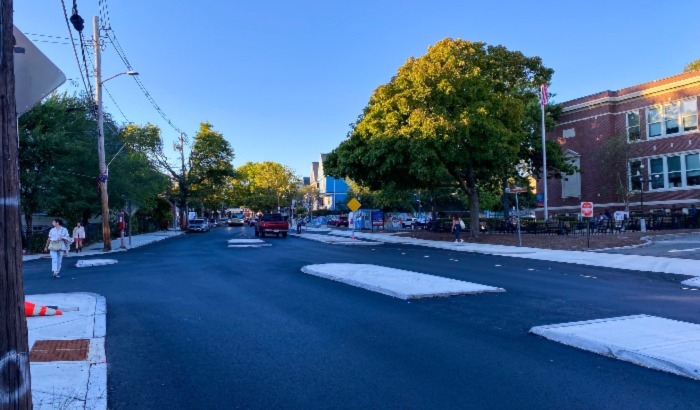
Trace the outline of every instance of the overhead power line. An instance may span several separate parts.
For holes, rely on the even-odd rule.
[[[74,53],[84,87],[87,93],[89,89],[85,78],[83,74],[82,66],[79,59],[75,42],[71,29],[71,25],[68,16],[64,0],[61,0],[61,2],[68,31],[72,46],[73,46]],[[90,99],[92,100],[92,94],[88,93]]]
[[[139,87],[147,99],[163,119],[176,131],[186,137],[188,135],[174,124],[153,98],[146,88],[141,80],[139,76],[132,76],[132,77]],[[111,41],[116,51],[128,70],[135,71],[133,67],[126,56],[126,55],[113,30],[111,29],[106,32],[107,36]]]

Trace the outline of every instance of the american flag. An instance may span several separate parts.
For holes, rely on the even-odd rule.
[[[543,107],[547,105],[548,101],[548,94],[547,87],[546,83],[541,85],[541,104]]]
[[[108,179],[108,169],[105,169],[105,170],[101,172],[98,178],[99,181],[103,183],[106,183]]]

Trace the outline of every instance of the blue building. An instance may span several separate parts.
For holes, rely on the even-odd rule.
[[[312,162],[311,183],[316,185],[319,190],[321,199],[321,203],[317,204],[314,209],[322,208],[332,210],[346,210],[348,186],[347,182],[343,179],[334,178],[330,176],[325,176],[323,169],[323,163],[326,158],[326,154],[321,154],[320,158],[320,162]]]

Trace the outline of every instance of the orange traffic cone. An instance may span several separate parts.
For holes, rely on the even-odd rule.
[[[62,311],[60,310],[45,306],[37,305],[33,303],[25,301],[25,314],[27,317],[32,316],[45,316],[58,315],[62,315]]]

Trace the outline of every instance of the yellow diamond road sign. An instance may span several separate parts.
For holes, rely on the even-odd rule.
[[[352,198],[347,204],[348,207],[354,212],[355,212],[361,207],[361,203],[355,198]]]

